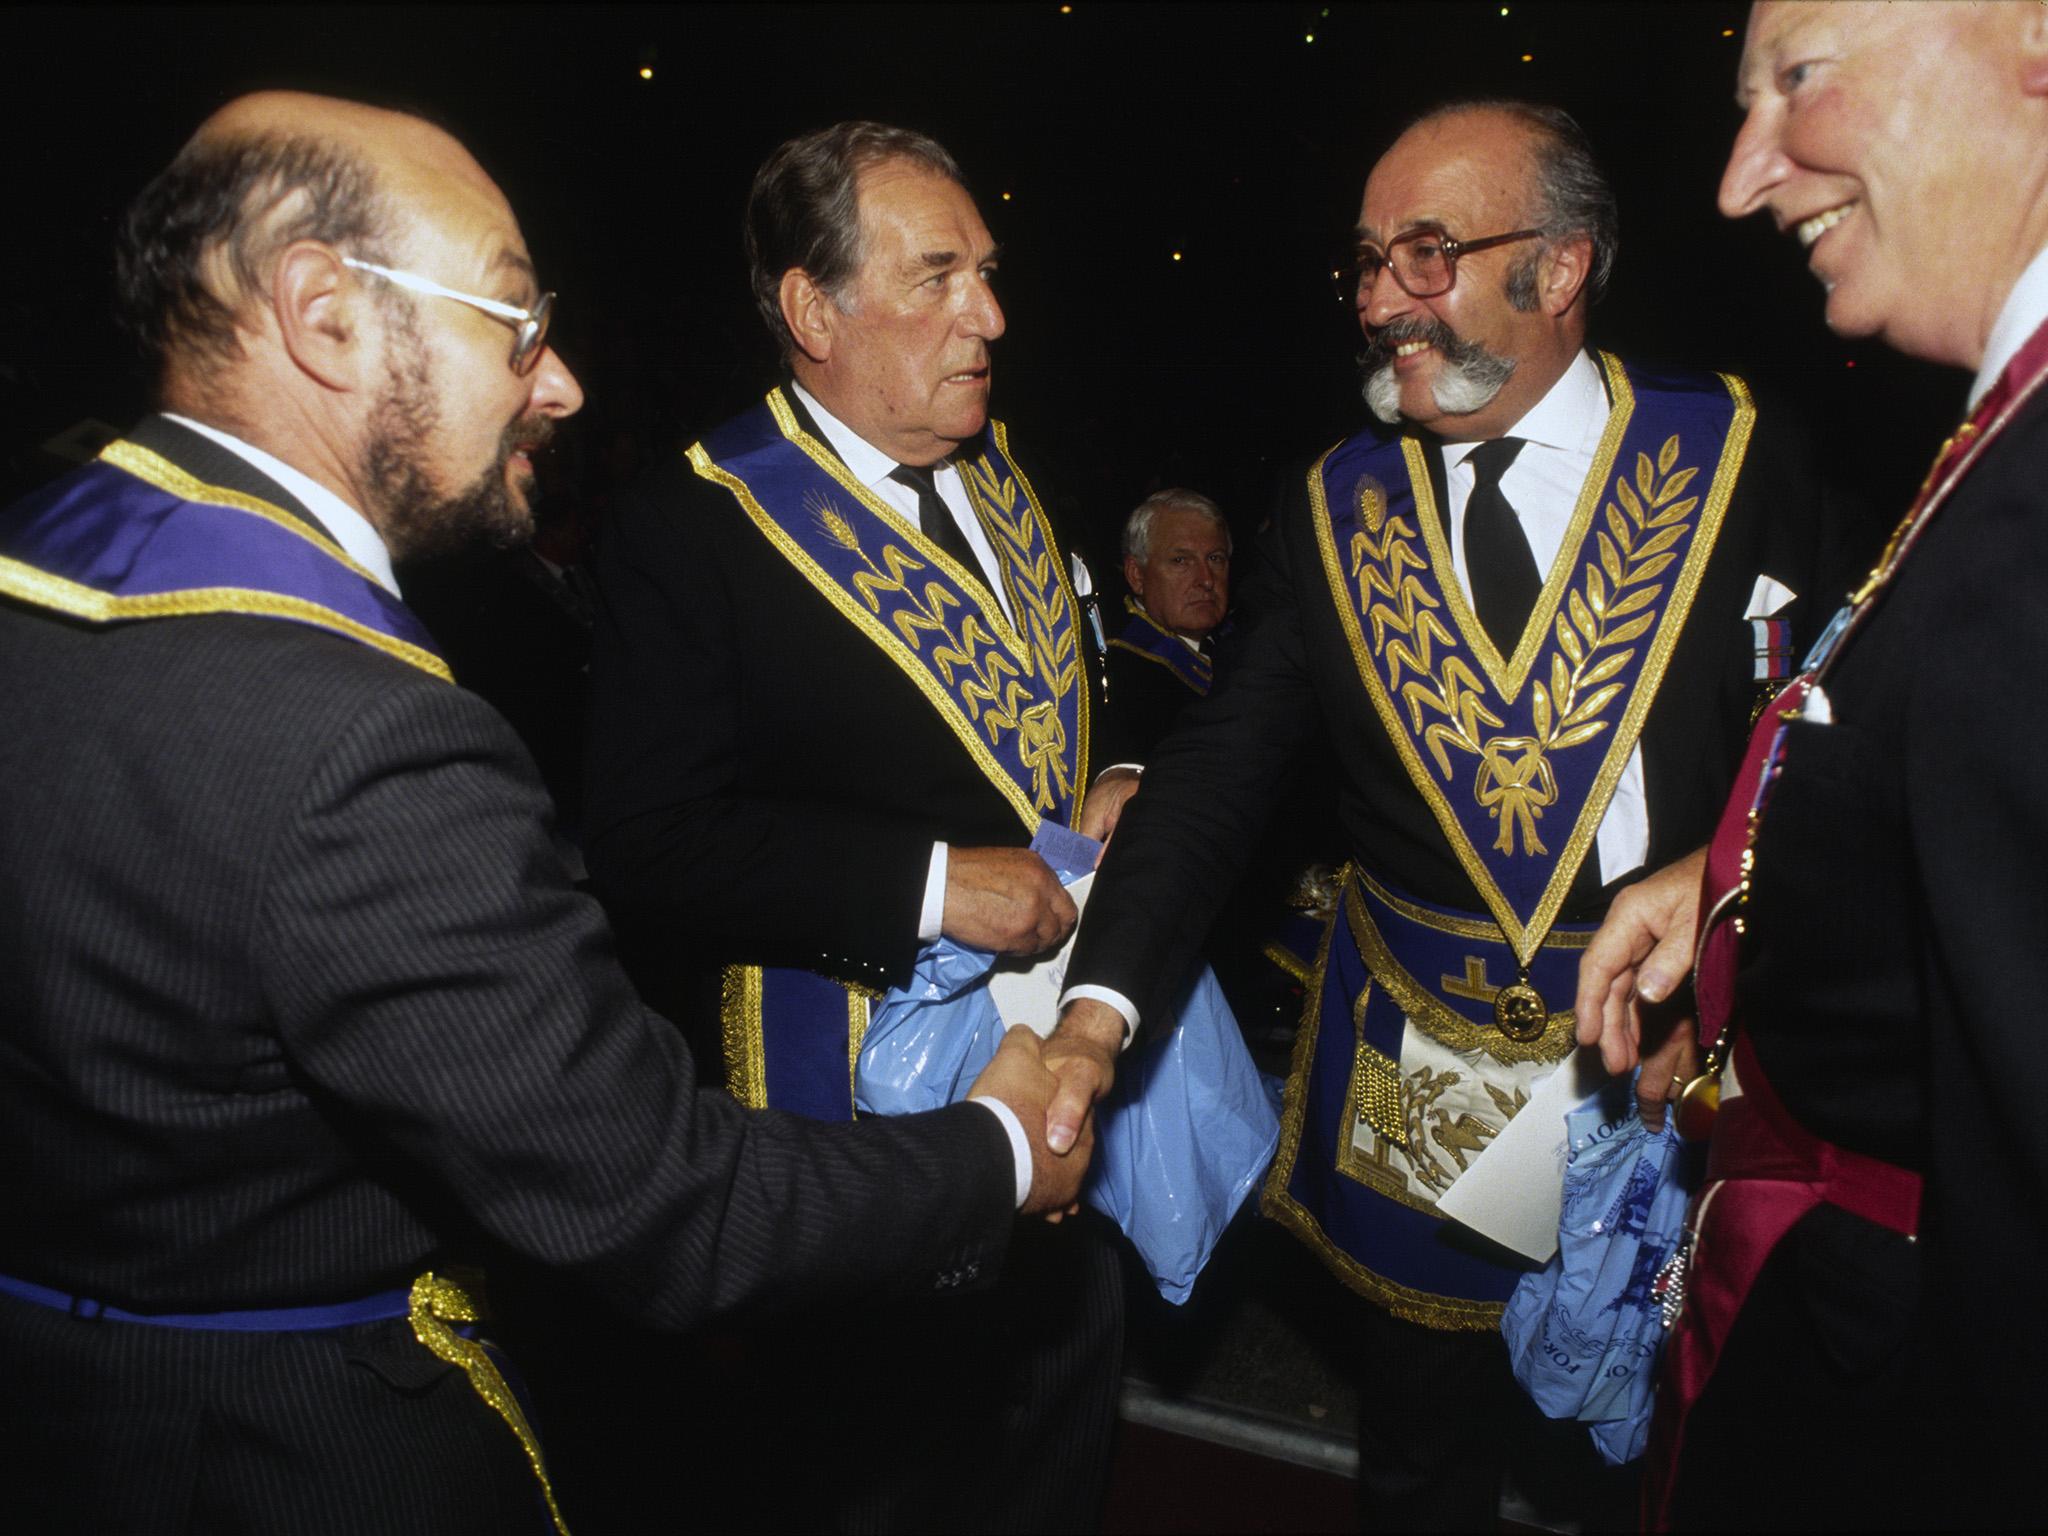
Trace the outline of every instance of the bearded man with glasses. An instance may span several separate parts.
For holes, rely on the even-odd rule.
[[[1509,1464],[1526,1487],[1542,1468],[1592,1463],[1576,1425],[1545,1426],[1514,1384],[1497,1326],[1522,1264],[1439,1215],[1436,1205],[1572,1047],[1575,958],[1615,890],[1705,833],[1738,756],[1760,680],[1781,673],[1815,578],[1818,491],[1737,378],[1638,368],[1585,346],[1589,309],[1608,279],[1617,237],[1613,198],[1576,123],[1558,110],[1489,101],[1434,110],[1398,137],[1368,178],[1350,265],[1331,274],[1364,331],[1365,399],[1380,423],[1332,447],[1294,487],[1240,595],[1244,624],[1235,665],[1156,751],[1101,868],[1067,977],[1070,1002],[1051,1050],[1095,1042],[1094,1074],[1068,1069],[1050,1140],[1057,1147],[1108,1080],[1125,1023],[1164,1018],[1234,873],[1251,852],[1289,760],[1320,722],[1339,759],[1340,817],[1353,861],[1315,973],[1266,1205],[1360,1295],[1361,1490],[1369,1527],[1489,1529]]]

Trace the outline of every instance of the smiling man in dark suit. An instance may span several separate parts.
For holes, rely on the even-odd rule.
[[[1402,132],[1368,176],[1343,294],[1365,334],[1365,399],[1381,423],[1334,446],[1297,482],[1241,592],[1232,663],[1155,754],[1102,866],[1067,976],[1071,1002],[1049,1047],[1072,1082],[1053,1143],[1108,1077],[1129,1024],[1162,1017],[1293,756],[1319,721],[1336,754],[1348,887],[1316,965],[1266,1206],[1361,1296],[1361,1490],[1369,1525],[1478,1530],[1494,1523],[1504,1461],[1547,1462],[1549,1436],[1513,1382],[1497,1326],[1519,1266],[1437,1214],[1436,1204],[1572,1047],[1575,958],[1615,889],[1699,837],[1728,782],[1757,689],[1759,640],[1800,619],[1795,596],[1812,590],[1819,494],[1738,378],[1638,367],[1586,346],[1589,309],[1604,285],[1617,242],[1614,199],[1576,123],[1555,109],[1491,101],[1436,109]],[[1591,1460],[1577,1435],[1556,1442]]]
[[[474,1333],[475,1304],[447,1270],[509,1251],[560,1269],[635,1318],[670,1328],[832,1287],[869,1297],[975,1288],[997,1269],[1016,1207],[1063,1209],[1078,1180],[1014,1134],[1041,1119],[1051,1082],[1028,1035],[1007,1042],[980,1087],[990,1104],[856,1128],[755,1113],[697,1087],[687,1049],[626,984],[595,905],[572,889],[543,831],[547,805],[530,763],[501,719],[458,687],[392,588],[391,561],[466,535],[528,532],[532,453],[583,397],[546,338],[549,309],[504,196],[454,139],[419,119],[322,98],[272,92],[218,112],[130,210],[120,254],[124,300],[158,368],[162,410],[83,469],[0,514],[0,1098],[0,1422],[10,1526],[38,1530],[508,1533],[561,1524],[531,1427]]]
[[[1752,9],[1735,91],[1745,115],[1719,189],[1726,216],[1768,215],[1824,287],[1826,326],[1972,375],[1963,414],[1879,559],[1754,745],[1777,766],[1759,794],[1754,773],[1738,786],[1710,849],[1655,876],[1619,904],[1585,958],[1580,1033],[1623,1069],[1644,1052],[1644,1082],[1694,1073],[1690,1032],[1644,1029],[1632,999],[1667,997],[1690,974],[1701,913],[1720,915],[1699,960],[1704,1037],[1726,1033],[1689,1294],[1671,1340],[1652,1438],[1652,1528],[2023,1528],[2039,1522],[2038,1411],[2024,1405],[2048,1369],[2048,1333],[2035,1306],[2005,1307],[1998,1280],[2048,1265],[2048,1125],[2037,1096],[2048,806],[2040,790],[2041,680],[2048,663],[2048,211],[2048,9],[2016,3],[1931,6],[1763,4]]]

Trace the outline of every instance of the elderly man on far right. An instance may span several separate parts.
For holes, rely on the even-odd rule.
[[[2048,805],[2038,768],[2048,751],[2041,682],[2048,665],[2048,193],[2048,6],[2005,4],[1759,4],[1751,15],[1737,93],[1746,114],[1720,192],[1729,217],[1764,211],[1798,244],[1825,291],[1829,328],[1974,372],[1966,412],[1882,555],[1780,704],[1767,713],[1715,843],[1624,896],[1586,956],[1579,996],[1580,1031],[1619,1066],[1646,1052],[1645,1085],[1691,1074],[1690,1040],[1643,1040],[1627,999],[1665,997],[1683,977],[1703,915],[1701,1040],[1717,1045],[1692,1098],[1720,1086],[1687,1298],[1660,1390],[1649,1522],[1694,1528],[2036,1525],[2040,1521],[2038,1384],[2048,1375],[2048,1330],[2028,1289],[2048,1266],[2048,1122],[2037,1090],[2042,980],[2048,969]]]

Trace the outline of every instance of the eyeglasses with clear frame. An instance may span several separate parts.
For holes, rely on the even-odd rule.
[[[1465,241],[1456,239],[1428,226],[1402,234],[1388,243],[1384,253],[1370,244],[1360,245],[1349,264],[1331,272],[1338,301],[1352,306],[1371,288],[1383,267],[1391,268],[1397,285],[1412,298],[1433,298],[1449,292],[1455,283],[1457,258],[1513,242],[1545,235],[1542,229],[1526,229]]]
[[[549,332],[556,295],[553,291],[544,292],[531,310],[500,301],[457,291],[417,274],[345,256],[340,259],[346,267],[374,274],[400,287],[419,293],[446,298],[479,310],[513,326],[516,332],[509,364],[516,375],[524,376],[536,365]]]

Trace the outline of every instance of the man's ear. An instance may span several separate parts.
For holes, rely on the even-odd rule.
[[[1575,234],[1553,242],[1543,258],[1540,273],[1539,304],[1544,313],[1554,318],[1562,316],[1581,300],[1592,270],[1592,241],[1589,235]]]
[[[1126,555],[1124,559],[1124,577],[1127,588],[1142,602],[1144,597],[1144,574],[1142,565],[1134,556]]]
[[[838,309],[829,296],[800,268],[791,268],[783,274],[779,289],[780,311],[798,350],[813,363],[822,364],[830,361],[833,337],[832,323]]]
[[[331,248],[317,241],[296,241],[279,256],[269,286],[268,297],[285,351],[299,369],[331,390],[348,391],[360,386],[366,348],[363,331],[366,303],[359,284],[350,281],[351,274]]]
[[[2048,97],[2048,6],[2036,5],[2026,8],[2022,22],[2019,55],[2022,89],[2029,96],[2037,98]]]

